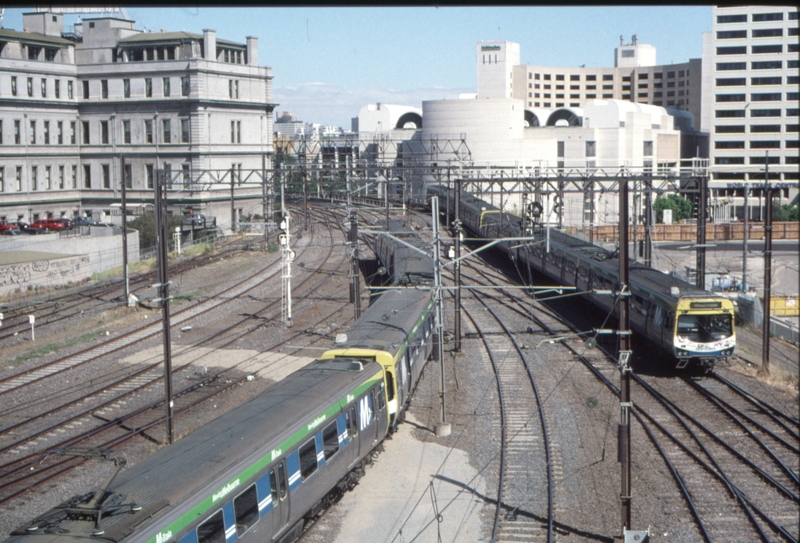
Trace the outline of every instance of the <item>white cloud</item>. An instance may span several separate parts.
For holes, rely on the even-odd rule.
[[[455,99],[462,93],[474,92],[474,89],[421,88],[404,91],[396,91],[380,88],[373,88],[350,90],[322,82],[311,82],[298,85],[273,87],[273,102],[278,103],[277,111],[291,111],[299,121],[338,126],[350,130],[350,121],[364,105],[377,102],[389,104],[406,105],[419,108],[424,100]]]

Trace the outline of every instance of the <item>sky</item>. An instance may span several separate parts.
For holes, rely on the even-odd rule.
[[[350,121],[364,105],[376,102],[420,107],[423,100],[456,99],[460,94],[476,92],[476,46],[479,41],[502,40],[520,43],[520,63],[552,67],[614,67],[614,50],[623,35],[626,45],[636,33],[639,43],[656,46],[658,64],[680,63],[702,56],[702,32],[712,30],[712,6],[666,5],[657,6],[497,7],[251,7],[157,7],[133,5],[116,14],[134,20],[136,28],[201,33],[205,29],[215,29],[217,38],[243,43],[248,35],[258,37],[258,64],[273,68],[273,102],[278,103],[276,111],[292,111],[299,120],[350,129]],[[31,8],[6,8],[2,27],[22,31],[22,14]],[[64,23],[69,28],[77,20],[78,15],[66,14]]]

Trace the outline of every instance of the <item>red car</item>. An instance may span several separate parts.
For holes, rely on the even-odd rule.
[[[41,219],[36,221],[31,224],[31,228],[36,228],[47,231],[53,230],[56,231],[65,230],[70,227],[70,223],[67,219],[57,218],[49,218],[45,219]]]
[[[11,230],[18,229],[17,225],[8,222],[0,219],[0,232],[6,231],[7,230]]]

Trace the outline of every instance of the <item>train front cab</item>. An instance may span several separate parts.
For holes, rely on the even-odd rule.
[[[177,539],[172,537],[172,530],[163,530],[147,543],[231,543],[238,541],[258,543],[294,541],[302,531],[304,518],[314,516],[325,506],[329,489],[337,489],[337,484],[380,442],[387,432],[385,393],[383,379],[379,378],[370,385],[369,389],[357,395],[348,395],[346,405],[332,407],[335,415],[317,426],[314,433],[308,435],[307,430],[317,419],[297,432],[289,441],[296,441],[284,450],[274,448],[270,454],[272,460],[263,471],[252,465],[243,475],[255,470],[258,474],[240,486],[241,477],[237,477],[215,493],[211,499],[219,504],[201,523]]]
[[[673,345],[675,356],[679,359],[678,368],[685,368],[692,360],[696,360],[707,371],[711,370],[718,359],[731,356],[735,347],[734,310],[732,301],[726,298],[682,298],[677,302],[673,332]]]

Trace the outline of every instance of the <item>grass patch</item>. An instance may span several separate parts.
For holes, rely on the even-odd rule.
[[[37,348],[30,352],[18,356],[14,359],[14,363],[21,363],[35,358],[39,358],[47,355],[56,352],[63,347],[71,347],[94,340],[99,336],[100,332],[90,332],[76,338],[72,338],[68,340],[63,344],[50,343]]]
[[[184,254],[189,257],[201,255],[205,255],[210,254],[214,251],[214,246],[209,243],[199,243],[201,244],[196,244],[189,247],[184,251]]]
[[[199,297],[203,294],[199,291],[192,291],[192,292],[176,295],[172,297],[172,301],[175,303],[186,301],[191,301]]]

